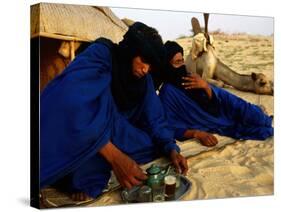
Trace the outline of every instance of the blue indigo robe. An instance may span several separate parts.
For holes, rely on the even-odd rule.
[[[250,103],[238,97],[223,89],[213,86],[212,87],[213,97],[217,101],[218,111],[216,116],[205,111],[193,100],[185,94],[184,90],[176,87],[166,82],[162,87],[159,95],[167,115],[168,122],[175,132],[176,139],[180,140],[184,140],[184,132],[188,129],[195,129],[209,132],[231,137],[237,139],[248,139],[263,140],[273,135],[272,121],[272,117],[267,116],[258,106]]]
[[[130,111],[119,112],[111,92],[112,65],[110,49],[104,43],[94,43],[79,55],[75,59],[58,77],[51,81],[42,93],[40,99],[40,183],[41,187],[52,184],[68,175],[68,182],[66,186],[72,190],[82,191],[93,197],[98,196],[107,184],[110,176],[111,167],[108,163],[98,152],[102,147],[110,141],[123,152],[128,155],[138,163],[146,163],[161,155],[167,155],[173,150],[180,151],[173,138],[173,132],[168,127],[161,102],[154,89],[151,77],[147,74],[147,91],[141,103]]]

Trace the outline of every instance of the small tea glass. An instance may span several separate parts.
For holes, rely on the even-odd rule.
[[[164,183],[160,183],[162,184],[155,185],[154,184],[152,188],[153,196],[153,202],[161,202],[165,201],[165,187]]]
[[[138,201],[141,202],[151,202],[152,200],[152,190],[149,186],[145,185],[144,185],[139,189],[138,194]]]

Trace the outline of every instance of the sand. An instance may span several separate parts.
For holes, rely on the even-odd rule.
[[[192,183],[192,187],[191,191],[188,195],[184,196],[183,200],[211,199],[216,198],[236,197],[262,195],[269,195],[273,194],[273,188],[274,184],[273,179],[273,139],[269,139],[265,141],[240,141],[219,150],[207,152],[188,159],[189,171],[187,177]]]

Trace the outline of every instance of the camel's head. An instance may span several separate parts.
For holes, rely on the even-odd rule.
[[[193,28],[194,35],[192,43],[192,47],[190,53],[193,61],[203,53],[208,51],[208,46],[210,46],[214,47],[214,40],[212,36],[208,32],[208,23],[209,15],[208,13],[204,13],[205,29],[204,33],[197,18],[193,17],[191,20],[192,30]]]
[[[267,79],[267,78],[264,74],[260,73],[252,73],[251,76],[254,82],[255,93],[260,94],[264,94],[273,95],[274,85],[273,87],[273,82]]]
[[[207,44],[208,41],[204,33],[199,33],[193,37],[191,51],[192,60],[194,60],[201,54],[208,51]],[[210,45],[213,46],[214,44],[214,40],[212,36],[210,35],[209,34]]]

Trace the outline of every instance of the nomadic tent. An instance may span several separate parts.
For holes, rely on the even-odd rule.
[[[127,26],[107,7],[101,7],[82,5],[59,4],[47,3],[42,3],[31,6],[31,48],[33,43],[39,43],[40,47],[39,53],[40,63],[40,90],[42,90],[50,80],[51,80],[63,70],[75,56],[75,49],[77,49],[82,42],[88,42],[93,41],[99,37],[104,37],[110,39],[114,42],[118,43],[122,38],[124,34],[127,30]]]

